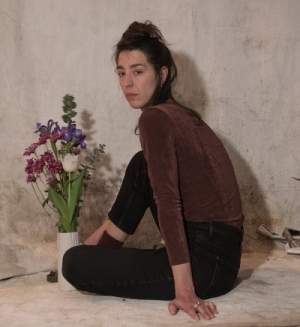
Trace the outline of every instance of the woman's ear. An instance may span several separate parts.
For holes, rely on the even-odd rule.
[[[163,85],[168,75],[168,68],[165,66],[164,65],[161,69],[160,74],[160,84]]]

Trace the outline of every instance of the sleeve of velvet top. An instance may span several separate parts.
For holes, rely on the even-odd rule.
[[[176,136],[174,132],[176,129],[172,120],[166,113],[156,108],[147,108],[142,113],[139,120],[139,129],[141,144],[148,167],[148,173],[158,211],[158,219],[161,233],[165,242],[170,264],[175,265],[185,263],[190,261],[190,256],[184,226],[182,211],[182,204],[180,192],[178,168],[176,152]]]

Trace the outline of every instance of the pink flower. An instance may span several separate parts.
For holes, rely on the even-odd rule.
[[[46,163],[46,166],[49,171],[53,174],[61,173],[62,171],[62,167],[63,169],[61,162],[56,160],[53,157],[53,161],[52,159],[50,163],[50,161]]]
[[[25,171],[26,171],[28,175],[35,175],[36,178],[40,176],[43,172],[43,170],[45,166],[45,161],[42,159],[35,159],[31,158],[33,159],[27,159],[27,166],[26,164]]]
[[[38,144],[38,145],[42,145],[47,143],[47,141],[49,138],[48,134],[42,134],[39,139]]]
[[[34,153],[37,148],[39,145],[38,143],[34,143],[32,144],[28,147],[26,148],[24,154],[23,152],[23,156],[29,156]]]
[[[52,152],[48,150],[49,151],[45,151],[41,156],[41,157],[45,162],[46,163],[50,163],[54,161],[52,160],[55,160],[54,156]]]
[[[43,170],[45,166],[45,162],[42,157],[41,159],[35,159],[34,167],[34,171],[38,176],[42,174],[43,172]]]
[[[36,178],[37,179],[35,175],[33,174],[29,174],[27,177],[26,181],[28,182],[26,183],[35,182],[36,182]]]
[[[52,186],[54,183],[54,179],[52,177],[48,177],[46,181],[46,184],[50,186]]]
[[[34,159],[27,159],[27,164],[25,168],[25,170],[28,175],[33,174],[34,174]]]
[[[54,133],[52,133],[50,138],[51,142],[56,142],[58,140],[62,139],[66,133],[67,132],[62,131],[58,131]]]

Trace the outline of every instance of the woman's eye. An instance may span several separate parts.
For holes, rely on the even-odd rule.
[[[133,73],[137,74],[141,74],[143,72],[141,70],[137,70]]]
[[[124,76],[126,74],[122,71],[117,71],[117,75],[120,77]]]

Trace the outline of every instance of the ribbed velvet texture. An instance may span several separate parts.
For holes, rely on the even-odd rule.
[[[148,172],[158,210],[158,219],[162,235],[166,245],[171,265],[184,263],[189,261],[189,254],[184,227],[184,220],[197,222],[212,221],[227,223],[240,228],[244,220],[238,186],[231,161],[221,141],[207,124],[189,111],[173,102],[168,102],[158,106],[145,109],[142,113],[139,120],[139,128],[141,143],[148,166]]]

